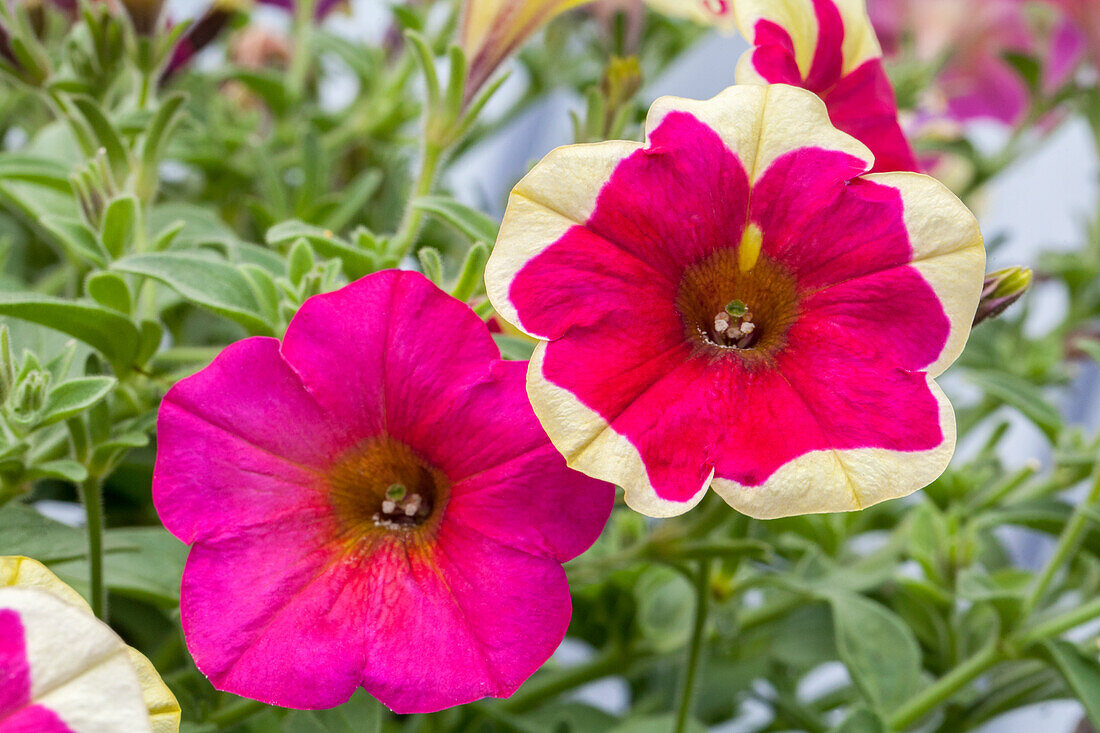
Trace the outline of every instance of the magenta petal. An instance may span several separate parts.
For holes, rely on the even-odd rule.
[[[397,713],[428,712],[489,696],[504,697],[513,693],[557,648],[565,634],[571,614],[571,603],[564,571],[559,562],[515,551],[456,523],[443,525],[433,552],[426,556],[394,549],[375,559],[376,572],[370,583],[371,603],[385,612],[366,630],[368,652],[364,688]]]
[[[486,443],[507,451],[508,459],[495,465],[485,462],[481,470],[461,480],[452,487],[453,498],[448,509],[448,517],[512,548],[565,562],[587,550],[595,540],[592,528],[605,526],[614,502],[613,485],[595,481],[567,467],[564,459],[547,440],[544,432],[533,417],[524,388],[527,365],[522,362],[500,362],[500,378],[512,388],[495,390],[495,400],[487,394],[481,402],[483,413],[470,413],[477,421],[459,417],[450,434],[457,435],[474,431],[483,436]],[[489,416],[511,414],[524,417],[510,422],[487,420]]]
[[[374,274],[340,290],[308,299],[292,320],[281,348],[284,356],[325,411],[362,439],[386,432],[403,441],[433,415],[440,416],[469,385],[484,379],[492,362],[499,360],[499,351],[481,320],[464,304],[444,294],[419,273],[391,270]]]
[[[903,217],[903,205],[898,190],[861,180],[850,180],[862,170],[862,162],[840,153],[808,148],[793,152],[777,160],[764,174],[754,188],[752,219],[761,227],[764,235],[763,251],[789,268],[804,288],[816,289],[908,263],[913,255]]]
[[[635,349],[626,330],[620,339],[606,332],[575,329],[568,338],[547,344],[543,378],[572,392],[587,406],[600,414],[613,430],[628,437],[638,450],[647,468],[649,482],[662,499],[685,502],[697,495],[709,476],[711,466],[699,457],[709,455],[714,439],[710,382],[705,359],[691,359],[689,346],[681,340],[668,349],[655,353],[645,349]]]
[[[72,733],[71,729],[52,711],[40,705],[31,705],[31,675],[27,654],[25,632],[18,613],[12,610],[0,609],[0,733]]]
[[[254,337],[228,347],[208,368],[174,386],[165,397],[158,418],[158,452],[153,484],[153,500],[165,526],[185,543],[199,538],[261,523],[271,516],[296,511],[320,502],[318,490],[324,468],[350,443],[347,434],[335,427],[280,356],[278,340]]]
[[[1066,17],[1055,31],[1052,41],[1051,51],[1044,74],[1044,90],[1049,94],[1056,92],[1067,83],[1087,52],[1087,37],[1072,19]]]
[[[218,688],[272,704],[298,708],[328,708],[346,701],[359,684],[363,660],[363,629],[373,608],[357,592],[358,562],[327,542],[337,534],[331,517],[325,512],[306,512],[273,520],[232,536],[201,542],[192,548],[185,570],[181,598],[181,615],[188,645],[198,667]]]
[[[914,371],[925,369],[937,359],[943,350],[951,327],[942,304],[926,281],[912,267],[901,266],[831,286],[812,295],[803,304],[803,316],[798,328],[830,341],[853,356],[860,355],[867,360],[881,360],[884,364]]]
[[[965,66],[952,67],[943,73],[941,82],[948,97],[948,107],[951,114],[957,119],[964,121],[983,118],[996,120],[1008,124],[1016,124],[1023,116],[1029,106],[1029,92],[1026,84],[1012,65],[998,57],[991,54],[968,60]]]
[[[684,266],[712,252],[726,242],[738,241],[745,224],[746,205],[749,197],[749,180],[743,165],[714,130],[687,113],[675,112],[668,115],[649,136],[649,145],[621,163],[600,194],[596,209],[584,227],[676,282]]]
[[[0,729],[4,719],[29,701],[31,683],[25,643],[25,633],[18,614],[13,610],[0,609]]]
[[[922,168],[898,121],[896,95],[879,58],[865,63],[838,81],[824,96],[832,122],[840,129],[858,139],[870,148],[875,157],[874,172],[897,171],[920,171]]]

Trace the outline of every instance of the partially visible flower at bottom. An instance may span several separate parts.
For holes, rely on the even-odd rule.
[[[160,408],[153,499],[162,520],[174,535],[192,545],[182,581],[181,622],[196,665],[220,689],[286,707],[319,708],[342,704],[360,685],[397,713],[429,712],[488,696],[508,696],[552,654],[566,633],[572,610],[563,564],[593,544],[611,512],[613,487],[568,469],[535,418],[524,391],[525,362],[504,362],[487,328],[468,306],[445,294],[418,273],[385,271],[305,302],[282,339],[252,338],[228,347],[210,366],[171,389]]]
[[[500,315],[541,340],[531,359],[527,388],[536,414],[571,466],[624,487],[628,504],[649,516],[673,516],[694,507],[711,485],[734,508],[759,518],[858,509],[921,489],[943,472],[955,448],[955,423],[951,405],[933,380],[955,360],[967,339],[983,284],[985,254],[976,219],[948,189],[930,177],[911,173],[866,174],[874,161],[867,147],[833,127],[819,97],[797,87],[747,85],[730,88],[709,102],[669,98],[656,101],[647,123],[648,145],[626,142],[564,147],[552,152],[515,187],[486,274],[487,295]]]
[[[40,563],[25,557],[0,556],[0,733],[100,733],[104,731],[125,731],[129,733],[173,733],[179,729],[180,709],[174,697],[161,680],[149,660],[128,646],[105,624],[96,618],[84,600]]]

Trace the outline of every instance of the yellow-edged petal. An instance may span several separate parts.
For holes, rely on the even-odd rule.
[[[895,172],[870,174],[865,179],[898,189],[903,199],[905,223],[913,250],[913,267],[919,271],[935,292],[950,322],[950,334],[941,356],[926,370],[933,378],[942,374],[960,355],[969,337],[984,281],[986,258],[983,238],[976,217],[946,186],[930,176],[915,173]]]
[[[77,733],[95,733],[110,731],[173,733],[179,729],[181,715],[178,703],[149,661],[137,651],[126,646],[112,629],[95,617],[85,600],[43,565],[33,559],[17,556],[0,557],[0,608],[16,611],[23,629],[31,677],[31,698],[34,703],[50,709]]]
[[[732,29],[734,25],[734,0],[646,0],[647,4],[653,9],[669,16],[685,18],[704,25],[712,25],[725,29]]]
[[[928,385],[940,407],[940,424],[945,438],[937,447],[921,452],[901,452],[874,448],[814,451],[801,456],[782,466],[762,486],[744,486],[728,479],[715,478],[711,485],[728,504],[740,512],[758,519],[770,519],[805,514],[839,512],[861,510],[884,501],[904,497],[932,483],[948,466],[956,446],[956,423],[953,408],[939,386],[928,376]]]
[[[738,29],[750,43],[754,42],[757,23],[763,20],[772,22],[785,29],[790,36],[795,50],[795,57],[803,78],[809,75],[819,43],[821,30],[815,9],[815,0],[735,0],[734,13]],[[882,53],[867,11],[865,0],[817,0],[823,3],[832,3],[839,12],[843,27],[844,39],[842,44],[843,60],[842,76],[869,60],[880,57]],[[751,66],[751,50],[742,59],[738,66],[738,81],[744,83],[761,81]]]

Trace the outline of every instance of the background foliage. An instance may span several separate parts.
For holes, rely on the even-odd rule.
[[[183,704],[185,731],[630,731],[698,730],[736,717],[748,701],[767,714],[754,729],[859,732],[911,729],[964,732],[1015,708],[1050,699],[1078,698],[1094,723],[1100,723],[1100,671],[1095,620],[1100,612],[1100,437],[1066,422],[1054,405],[1083,366],[1100,356],[1100,218],[1083,227],[1073,253],[1044,256],[1038,277],[1065,292],[1068,304],[1059,325],[1038,338],[1023,329],[1027,304],[977,328],[956,373],[962,453],[944,477],[916,496],[852,514],[755,521],[735,514],[713,496],[683,518],[653,523],[619,506],[597,547],[568,566],[576,610],[569,636],[592,652],[576,665],[553,660],[511,699],[485,701],[430,716],[393,717],[362,692],[342,708],[321,712],[287,712],[214,691],[189,660],[178,622],[178,582],[187,549],[161,529],[150,500],[156,406],[171,383],[203,367],[226,344],[248,335],[280,335],[302,300],[384,267],[417,267],[489,318],[480,275],[498,223],[457,201],[439,180],[449,161],[558,88],[578,93],[574,135],[578,141],[640,136],[645,104],[637,89],[698,40],[703,30],[650,14],[635,28],[627,14],[578,12],[560,19],[525,47],[514,67],[523,89],[485,115],[465,114],[452,101],[465,73],[461,54],[447,53],[456,28],[457,4],[441,0],[394,7],[384,44],[356,43],[313,24],[309,4],[294,13],[293,42],[278,41],[258,60],[242,50],[244,37],[257,37],[246,12],[213,7],[197,24],[141,36],[128,17],[104,4],[3,6],[0,40],[0,262],[0,553],[34,556],[83,593],[124,637],[148,655]],[[1003,150],[981,152],[961,133],[920,139],[922,151],[952,163],[950,184],[973,203],[986,184],[1065,119],[1082,115],[1100,138],[1100,94],[1086,77],[1052,93],[1038,81],[1042,59],[1016,55],[1011,59],[1034,92],[1031,111]],[[997,451],[1007,429],[1006,408],[1035,424],[1052,448],[1050,463],[1006,470]],[[613,714],[570,697],[585,682],[618,675],[629,683],[630,708]],[[919,104],[915,84],[932,84],[934,65],[903,57],[893,67],[905,104]],[[1053,555],[1035,569],[1013,554],[1009,527],[1049,537]],[[164,71],[166,61],[216,25],[214,62]],[[322,80],[334,73],[353,79],[359,91],[345,107],[321,103]],[[47,518],[39,508],[81,500],[87,511],[81,528]],[[498,340],[510,358],[526,358],[532,344],[504,333]],[[437,100],[425,68],[443,76]]]

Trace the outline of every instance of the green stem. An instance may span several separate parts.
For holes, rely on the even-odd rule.
[[[1091,488],[1086,498],[1078,505],[1063,531],[1051,556],[1040,573],[1036,578],[1022,607],[1024,617],[1028,616],[1040,603],[1052,584],[1056,575],[1077,551],[1087,529],[1093,508],[1100,500],[1100,461],[1093,473]]]
[[[1100,597],[1067,612],[1044,621],[1030,628],[1021,630],[1011,641],[1024,648],[1038,641],[1057,637],[1066,632],[1090,621],[1100,616]]]
[[[220,728],[240,722],[268,708],[264,703],[249,699],[241,699],[211,714],[208,722],[213,723]]]
[[[906,730],[918,722],[1001,660],[1002,656],[997,641],[993,640],[971,657],[942,677],[893,713],[888,719],[888,727],[892,730]]]
[[[16,486],[10,485],[0,485],[0,507],[3,506],[21,493],[21,492]]]
[[[685,733],[693,705],[696,678],[700,664],[704,636],[709,606],[711,564],[709,560],[702,560],[696,578],[696,611],[686,667],[675,729],[676,733]]]
[[[510,698],[499,705],[502,709],[512,713],[519,713],[527,711],[552,698],[577,687],[613,674],[622,672],[626,659],[620,649],[610,649],[583,664],[568,668],[555,673],[550,671],[543,676],[531,681]]]
[[[104,513],[102,495],[102,485],[99,477],[90,475],[80,486],[80,495],[86,511],[91,605],[96,616],[106,622],[108,611],[103,567],[104,561],[103,545],[104,523]]]
[[[288,72],[288,85],[295,99],[300,99],[304,93],[307,79],[312,61],[312,55],[311,51],[313,42],[315,2],[308,0],[299,0],[295,4],[295,10],[293,23],[295,43],[294,52]]]
[[[411,205],[415,200],[431,193],[445,151],[441,146],[426,142],[423,149],[420,172],[411,190],[400,227],[393,237],[390,249],[400,260],[407,256],[414,245],[424,219],[424,211]]]

